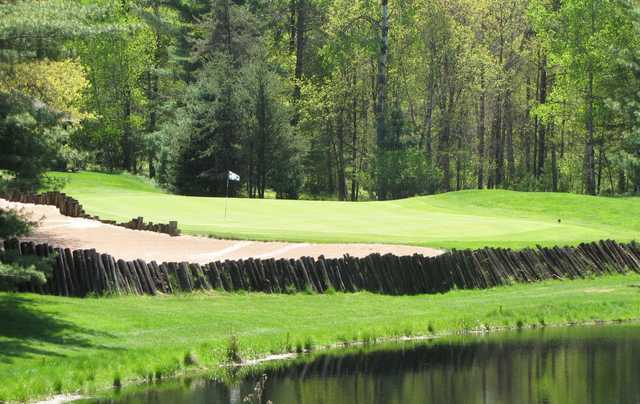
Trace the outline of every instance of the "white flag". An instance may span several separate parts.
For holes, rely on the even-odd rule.
[[[228,180],[233,181],[240,181],[240,176],[237,174],[231,171],[228,171]]]

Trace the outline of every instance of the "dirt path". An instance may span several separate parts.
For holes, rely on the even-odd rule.
[[[56,208],[52,206],[15,203],[0,199],[0,208],[21,210],[39,223],[30,239],[37,242],[46,242],[54,246],[75,249],[84,249],[93,248],[102,253],[107,253],[115,257],[127,260],[138,259],[147,260],[204,263],[228,259],[253,258],[298,258],[302,256],[311,256],[340,257],[346,254],[360,257],[374,253],[404,255],[418,253],[428,256],[440,255],[442,251],[429,248],[411,246],[376,244],[320,244],[226,240],[189,236],[171,237],[167,235],[153,232],[131,230],[98,222],[92,220],[62,216]]]

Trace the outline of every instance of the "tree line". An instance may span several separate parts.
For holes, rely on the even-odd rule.
[[[633,0],[143,0],[50,1],[21,0],[0,2],[0,167],[14,179],[14,186],[33,187],[46,169],[88,169],[123,170],[148,176],[173,192],[197,195],[224,195],[227,170],[238,172],[243,180],[231,190],[235,194],[263,199],[270,191],[282,198],[388,199],[474,188],[502,188],[531,191],[556,191],[592,194],[632,194],[640,191],[640,6]]]

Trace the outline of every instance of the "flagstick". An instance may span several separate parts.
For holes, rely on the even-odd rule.
[[[228,202],[229,192],[229,175],[227,172],[226,189],[225,208],[225,213],[224,218],[226,221],[227,217]]]

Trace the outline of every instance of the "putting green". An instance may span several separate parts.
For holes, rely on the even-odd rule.
[[[446,248],[493,246],[523,247],[536,245],[575,244],[579,242],[610,238],[626,241],[636,238],[640,230],[640,198],[609,198],[567,194],[527,193],[499,190],[467,191],[381,202],[355,202],[234,199],[228,201],[229,215],[224,219],[225,199],[181,196],[164,193],[143,179],[134,176],[83,172],[79,173],[51,173],[52,176],[69,178],[64,191],[81,201],[88,213],[107,219],[125,220],[142,215],[146,221],[161,222],[176,220],[184,233],[243,239],[307,242],[362,242],[407,244]]]

